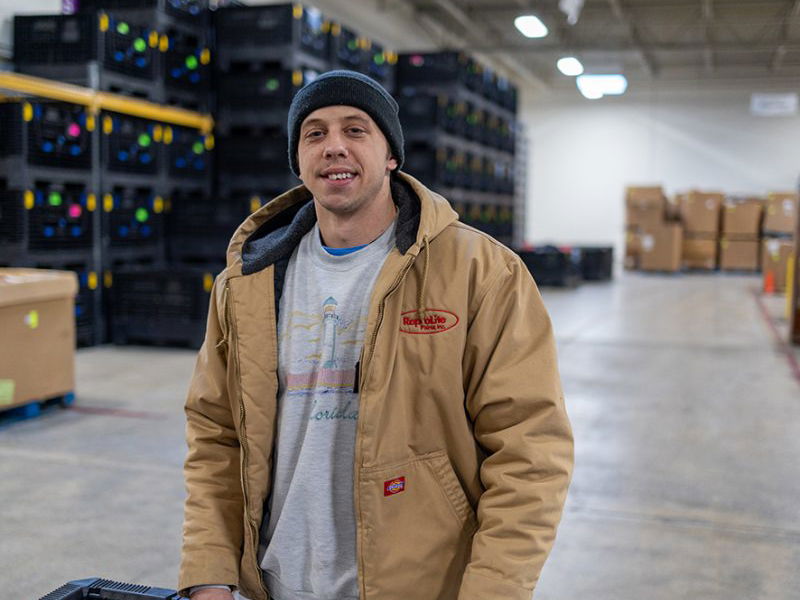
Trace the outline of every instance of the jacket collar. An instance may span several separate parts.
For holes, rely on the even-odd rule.
[[[276,198],[251,215],[239,228],[234,235],[228,249],[228,263],[230,267],[241,261],[241,270],[244,275],[255,273],[282,259],[288,258],[302,237],[313,228],[317,218],[310,192],[303,186],[298,186]],[[393,200],[398,207],[398,221],[396,229],[395,246],[401,254],[411,253],[416,255],[423,244],[431,240],[444,228],[458,218],[445,199],[429,190],[414,178],[400,171],[391,178],[391,191]]]

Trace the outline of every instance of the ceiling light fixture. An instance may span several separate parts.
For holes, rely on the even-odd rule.
[[[557,62],[557,67],[561,73],[567,76],[578,76],[583,74],[584,70],[583,66],[577,58],[569,56],[571,57],[562,57]]]
[[[580,92],[588,99],[599,99],[606,95],[619,95],[624,94],[627,88],[627,80],[624,75],[618,74],[613,74],[609,75],[581,75],[576,78],[576,84]]]
[[[517,17],[514,21],[515,27],[525,36],[529,38],[542,38],[548,35],[548,29],[536,15],[524,15]]]

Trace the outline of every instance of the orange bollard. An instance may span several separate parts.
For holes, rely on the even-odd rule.
[[[764,294],[774,294],[776,290],[775,287],[775,280],[774,271],[769,270],[764,273],[763,288]]]

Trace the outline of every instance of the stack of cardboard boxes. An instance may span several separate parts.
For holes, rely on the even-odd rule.
[[[661,187],[629,187],[626,192],[626,248],[625,267],[631,269],[640,269],[650,271],[676,271],[680,269],[682,230],[680,223],[671,222],[667,219],[668,203]]]
[[[764,237],[761,264],[764,282],[764,288],[766,292],[784,293],[787,282],[787,267],[794,250],[798,216],[798,193],[771,193],[766,200],[763,228]]]
[[[681,260],[682,266],[688,269],[715,270],[717,263],[717,251],[719,239],[720,212],[724,197],[723,193],[691,191],[686,194],[680,195],[678,203],[680,220],[684,228],[684,235]]]
[[[760,267],[760,241],[763,201],[758,198],[751,198],[737,199],[730,198],[725,201],[722,213],[722,236],[720,242],[720,269],[730,271],[757,271]]]
[[[694,191],[676,195],[673,201],[668,201],[661,187],[627,187],[626,192],[626,245],[625,268],[672,272],[683,269],[696,270],[757,271],[761,268],[765,274],[765,290],[781,292],[785,289],[787,264],[793,251],[793,237],[798,217],[798,193],[772,193],[765,201],[760,198],[726,198],[723,193]]]

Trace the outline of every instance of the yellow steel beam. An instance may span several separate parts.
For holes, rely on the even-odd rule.
[[[111,93],[98,91],[79,86],[18,73],[0,72],[0,89],[4,92],[9,91],[87,106],[91,111],[95,112],[102,109],[199,129],[205,133],[210,133],[214,124],[211,116],[180,108],[170,107],[147,101]]]

